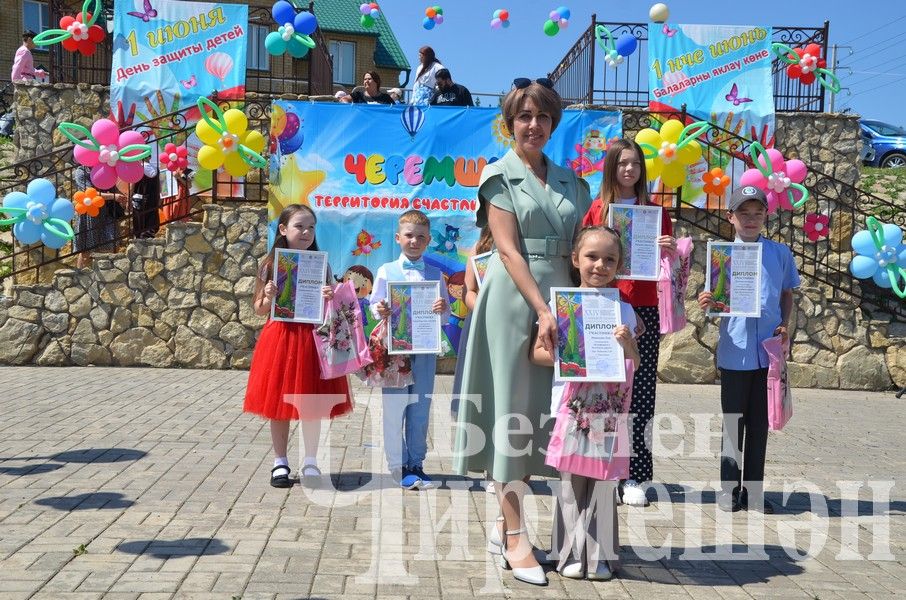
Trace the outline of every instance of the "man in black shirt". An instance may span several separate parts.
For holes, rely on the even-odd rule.
[[[445,68],[437,70],[436,79],[437,87],[430,100],[430,105],[459,106],[474,106],[471,94],[467,88],[459,84],[453,82],[449,70]]]

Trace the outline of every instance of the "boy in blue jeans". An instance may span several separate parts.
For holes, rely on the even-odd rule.
[[[427,433],[436,368],[436,354],[416,354],[410,356],[414,383],[402,388],[383,388],[383,429],[385,454],[393,480],[406,489],[426,489],[432,487],[432,480],[422,470],[427,448]],[[422,257],[431,239],[429,218],[419,210],[409,210],[400,216],[395,238],[401,249],[399,259],[379,266],[370,298],[370,308],[377,319],[388,319],[390,312],[387,296],[387,281],[440,281],[440,297],[433,304],[433,311],[442,315],[442,320],[448,318],[447,289],[439,268],[427,265]]]
[[[763,191],[752,186],[744,186],[733,191],[728,204],[728,218],[734,227],[737,242],[756,242],[762,244],[761,297],[761,317],[721,317],[717,353],[717,365],[721,374],[721,405],[723,416],[723,429],[721,459],[721,490],[718,494],[718,507],[727,512],[753,507],[771,515],[774,509],[763,497],[764,466],[768,433],[767,408],[767,378],[769,358],[762,346],[764,340],[780,334],[786,342],[789,338],[788,327],[793,305],[792,289],[799,287],[800,279],[791,250],[786,245],[766,239],[761,234],[767,218],[768,202]],[[701,309],[706,310],[714,305],[711,292],[702,292],[698,298]],[[739,466],[741,456],[744,462],[742,472]]]

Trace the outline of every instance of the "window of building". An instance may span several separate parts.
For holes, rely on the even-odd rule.
[[[265,47],[265,39],[270,30],[269,26],[253,24],[249,24],[248,35],[247,69],[268,71],[270,69],[269,62],[269,55]]]
[[[356,83],[355,76],[355,43],[346,41],[330,41],[329,50],[332,58],[333,66],[334,83],[345,85],[353,85]]]
[[[23,30],[29,30],[38,33],[42,32],[50,28],[49,19],[49,11],[47,3],[34,0],[24,0],[23,5]],[[46,47],[37,47],[33,50],[46,51]]]

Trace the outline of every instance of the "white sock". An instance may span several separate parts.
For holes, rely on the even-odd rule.
[[[283,456],[284,457],[277,457],[274,461],[274,468],[281,466],[286,467],[287,467],[288,470],[288,462],[287,457]]]
[[[303,466],[307,466],[311,465],[313,466],[317,466],[317,461],[316,457],[307,457],[309,456],[305,457],[303,462]]]

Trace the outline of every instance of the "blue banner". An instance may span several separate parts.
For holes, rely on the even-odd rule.
[[[774,110],[771,43],[772,29],[767,26],[678,25],[649,23],[649,109],[653,111],[679,111],[684,104],[690,121],[707,120],[742,137],[760,141],[766,147],[772,147],[774,138]],[[745,169],[739,164],[732,166],[727,155],[715,153],[708,162],[704,160],[689,167],[688,183],[683,189],[683,200],[698,206],[707,206],[706,197],[702,190],[702,176],[709,166],[717,166],[738,178]],[[738,142],[718,132],[713,132],[708,137],[729,152],[735,153],[740,150]],[[722,207],[718,198],[710,197],[710,208]]]
[[[440,268],[446,278],[453,315],[444,327],[443,349],[450,355],[458,345],[462,323],[466,315],[463,297],[465,264],[479,234],[475,224],[478,180],[483,166],[502,157],[513,143],[498,108],[482,108],[394,106],[275,101],[272,106],[269,206],[272,232],[280,212],[288,203],[304,203],[313,207],[318,217],[317,240],[320,249],[328,252],[332,269],[338,280],[353,279],[367,318],[366,331],[375,326],[366,305],[377,267],[398,257],[400,250],[394,239],[399,215],[412,207],[424,211],[431,220],[432,239],[424,259]],[[562,120],[545,149],[550,159],[585,176],[595,194],[600,186],[603,157],[609,142],[622,136],[622,113],[601,111],[564,111]]]
[[[128,116],[134,113],[134,122],[142,122],[194,105],[200,96],[210,96],[215,90],[220,98],[240,98],[244,96],[247,45],[248,9],[247,5],[161,0],[116,0],[114,7],[114,29],[110,92],[112,113]]]

